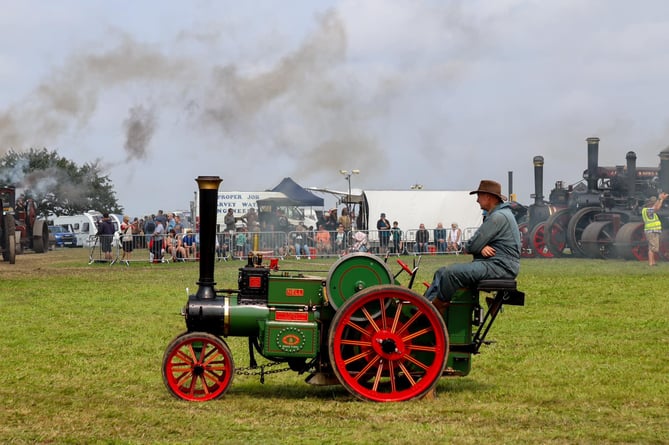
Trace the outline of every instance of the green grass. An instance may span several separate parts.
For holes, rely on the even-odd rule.
[[[220,400],[204,403],[187,403],[171,398],[161,379],[162,356],[168,343],[186,327],[179,313],[186,300],[186,288],[195,291],[199,265],[134,263],[131,267],[87,264],[88,251],[65,249],[38,255],[20,255],[15,265],[0,263],[3,288],[0,303],[0,443],[177,443],[374,443],[393,444],[420,443],[669,443],[669,296],[669,263],[651,269],[645,263],[567,259],[524,259],[518,287],[526,293],[526,307],[505,307],[488,336],[494,341],[474,357],[471,374],[463,378],[444,378],[439,382],[437,399],[389,404],[360,402],[341,387],[314,387],[304,383],[304,377],[290,371],[268,375],[263,386],[257,376],[237,375],[228,393]],[[235,287],[238,262],[216,263],[217,288]],[[468,257],[423,257],[417,283],[429,280],[436,267]],[[320,270],[325,278],[332,260],[285,261],[282,267]],[[245,338],[228,338],[237,368],[248,366]],[[396,273],[399,268],[392,260],[390,267]]]

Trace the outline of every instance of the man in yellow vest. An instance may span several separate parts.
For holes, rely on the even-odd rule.
[[[648,242],[648,261],[650,266],[656,266],[656,257],[659,256],[661,232],[662,232],[662,226],[661,221],[657,213],[661,208],[665,199],[669,196],[667,193],[660,193],[659,199],[654,196],[648,199],[641,212],[644,224],[644,230],[646,238]]]

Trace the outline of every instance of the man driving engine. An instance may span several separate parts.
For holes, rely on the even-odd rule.
[[[501,194],[501,184],[491,180],[482,180],[477,190],[469,193],[477,195],[477,201],[486,215],[482,224],[471,238],[465,244],[465,251],[473,255],[473,261],[469,263],[459,263],[446,267],[442,267],[435,272],[433,281],[425,293],[425,297],[432,301],[436,308],[441,312],[448,306],[453,295],[459,288],[473,288],[479,281],[487,279],[515,279],[519,272],[521,245],[519,228],[505,196]]]

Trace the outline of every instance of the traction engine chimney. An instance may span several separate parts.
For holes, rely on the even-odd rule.
[[[534,195],[535,201],[535,205],[539,206],[543,204],[543,174],[544,158],[541,156],[536,156],[533,158],[534,170],[534,177],[535,191]]]
[[[513,173],[512,171],[508,171],[508,197],[509,201],[516,201],[515,194],[514,196],[513,189]]]
[[[588,191],[593,192],[597,192],[598,170],[598,146],[600,139],[597,137],[590,137],[586,139],[588,146],[588,167],[586,175]]]
[[[636,193],[636,161],[637,157],[635,152],[629,151],[626,155],[627,166],[628,194],[628,202],[633,205],[634,205]]]
[[[222,179],[217,176],[200,176],[195,180],[198,184],[200,197],[199,199],[200,217],[200,259],[199,266],[200,274],[198,283],[199,287],[196,294],[196,298],[201,299],[212,299],[216,297],[214,286],[215,247],[217,202],[218,196],[218,189]]]

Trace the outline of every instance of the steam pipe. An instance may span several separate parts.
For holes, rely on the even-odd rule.
[[[214,280],[216,220],[218,189],[222,179],[217,176],[200,176],[195,180],[198,184],[200,195],[200,260],[199,265],[200,275],[198,283],[199,287],[195,298],[204,299],[211,299],[215,298]]]
[[[586,178],[588,186],[588,191],[593,192],[597,192],[597,184],[598,162],[598,151],[600,138],[596,137],[590,137],[586,139],[588,146],[588,170],[587,168]]]
[[[535,200],[535,205],[539,206],[543,204],[543,172],[544,158],[541,156],[535,156],[533,159],[534,168],[535,190],[534,196]]]

